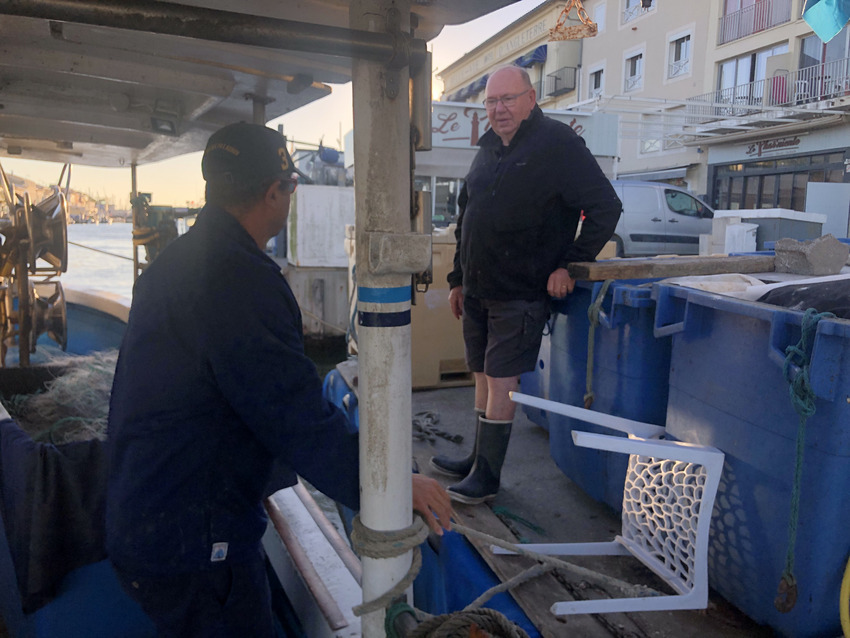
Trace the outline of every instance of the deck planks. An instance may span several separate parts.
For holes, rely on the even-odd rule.
[[[605,614],[607,622],[601,624],[599,619],[592,615],[575,615],[556,617],[550,611],[550,606],[556,602],[575,599],[552,573],[547,573],[514,588],[510,594],[544,638],[562,638],[566,636],[611,636],[604,626],[609,623],[621,629],[623,635],[644,636],[641,630],[628,615],[620,613]],[[473,506],[455,503],[456,521],[465,526],[512,543],[517,541],[516,537],[487,504]],[[468,539],[479,554],[501,581],[505,582],[537,563],[531,558],[520,556],[497,555],[492,552],[488,543],[475,539]],[[414,457],[419,467],[427,468],[431,452],[422,446],[414,446]],[[428,472],[445,487],[457,481],[437,474]]]

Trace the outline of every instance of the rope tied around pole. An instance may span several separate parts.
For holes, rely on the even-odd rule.
[[[429,532],[427,525],[423,519],[417,515],[411,526],[398,530],[379,531],[367,527],[362,523],[359,514],[353,518],[351,537],[352,545],[358,554],[374,559],[398,557],[412,550],[413,554],[411,565],[404,577],[388,591],[376,599],[354,606],[353,613],[358,617],[387,607],[413,583],[422,565],[422,557],[419,545],[426,540]]]
[[[589,321],[587,362],[586,369],[586,392],[584,398],[584,409],[590,409],[595,398],[593,390],[594,359],[595,345],[595,334],[596,328],[599,324],[599,317],[601,310],[601,306],[607,293],[608,289],[614,280],[609,279],[604,281],[596,297],[588,307],[587,314]]]
[[[812,307],[805,311],[801,324],[801,337],[797,344],[786,347],[786,356],[783,367],[783,374],[789,385],[789,393],[792,404],[799,417],[796,439],[795,464],[791,498],[788,534],[788,545],[784,569],[780,579],[774,604],[775,608],[782,613],[789,613],[797,602],[797,584],[793,573],[798,520],[799,520],[800,490],[805,440],[806,421],[816,410],[815,400],[816,395],[810,384],[809,369],[818,323],[822,318],[835,318],[834,314],[829,312],[819,313]],[[794,368],[798,369],[795,375]]]

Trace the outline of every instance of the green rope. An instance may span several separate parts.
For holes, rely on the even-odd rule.
[[[798,344],[786,347],[786,357],[783,368],[783,374],[789,385],[789,393],[792,404],[799,417],[796,439],[796,453],[788,533],[789,537],[785,565],[774,604],[780,612],[786,613],[792,609],[796,603],[797,591],[796,581],[793,572],[800,503],[800,491],[807,419],[816,412],[815,400],[816,396],[811,386],[809,375],[809,369],[818,323],[823,318],[835,318],[834,314],[829,312],[819,313],[812,307],[805,311],[801,324],[801,337]],[[797,374],[793,373],[793,367],[799,368]]]
[[[545,534],[545,530],[541,527],[526,519],[511,511],[507,508],[503,506],[493,506],[492,509],[493,513],[500,518],[515,521],[521,524],[535,532],[541,535]]]
[[[395,622],[398,617],[404,614],[411,614],[418,620],[419,616],[416,609],[404,602],[398,602],[387,608],[385,618],[385,631],[387,638],[405,638],[397,632],[395,626]]]
[[[587,315],[590,323],[588,335],[588,343],[586,387],[586,392],[584,396],[584,409],[590,409],[596,396],[593,391],[594,359],[595,331],[599,321],[600,309],[608,289],[614,280],[609,279],[604,281],[597,296],[588,308]]]

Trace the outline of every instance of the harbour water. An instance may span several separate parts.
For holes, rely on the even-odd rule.
[[[112,224],[72,224],[68,226],[68,269],[59,279],[65,287],[96,289],[132,299],[133,277],[133,265],[132,224],[116,222]],[[339,362],[346,358],[345,339],[339,335],[321,340],[309,339],[305,341],[305,350],[317,367],[322,377]],[[141,261],[145,260],[144,248],[140,248],[139,257]]]
[[[130,299],[132,295],[133,277],[133,268],[132,223],[116,223],[110,224],[72,224],[68,226],[68,270],[59,277],[63,286],[94,289],[120,295]],[[143,251],[139,258],[144,259]]]

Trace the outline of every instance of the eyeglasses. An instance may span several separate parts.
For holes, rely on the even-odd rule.
[[[529,92],[532,89],[528,89],[520,93],[506,95],[496,98],[494,97],[485,99],[483,102],[484,106],[488,109],[495,108],[500,101],[507,109],[513,107],[516,103],[519,97]]]
[[[297,179],[287,178],[281,178],[279,181],[280,185],[279,187],[281,191],[285,192],[290,194],[295,192],[297,188],[298,183]]]

